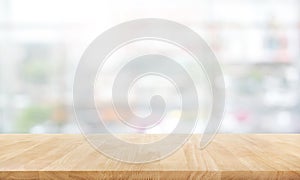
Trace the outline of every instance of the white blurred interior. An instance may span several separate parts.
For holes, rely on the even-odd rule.
[[[220,132],[260,133],[258,132],[291,133],[300,132],[300,0],[214,0],[160,1],[156,0],[148,1],[131,0],[127,1],[57,0],[0,0],[0,118],[0,133],[79,133],[74,114],[72,100],[72,86],[76,67],[84,50],[96,37],[109,28],[125,21],[141,18],[162,18],[172,20],[188,26],[205,39],[208,44],[213,50],[221,63],[225,77],[227,92],[227,107]],[[121,132],[125,129],[115,124],[114,118],[107,118],[107,122],[115,132]],[[207,112],[203,113],[197,130],[201,131],[205,123]],[[140,133],[162,133],[167,130],[162,127]],[[148,85],[160,81],[154,78],[148,78],[144,84]],[[109,68],[104,72],[108,80],[114,76]],[[170,119],[178,117],[180,113],[176,110],[171,112]],[[168,84],[157,83],[158,88],[168,88]],[[139,93],[132,93],[132,99],[140,99]],[[105,94],[94,96],[105,100]],[[125,54],[132,55],[135,51],[127,50]],[[205,99],[202,104],[203,109],[208,105]],[[173,97],[173,93],[166,93],[166,97]],[[108,117],[111,109],[107,108]],[[173,52],[174,58],[178,58]]]

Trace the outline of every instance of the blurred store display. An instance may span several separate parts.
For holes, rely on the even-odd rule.
[[[181,1],[167,2],[157,1],[141,3],[137,0],[128,2],[104,1],[75,1],[71,6],[69,1],[46,1],[42,2],[35,0],[24,1],[20,0],[0,0],[0,97],[0,133],[14,133],[18,132],[31,133],[79,133],[72,108],[72,83],[77,64],[85,48],[93,39],[107,28],[124,21],[139,18],[151,17],[164,18],[177,21],[190,27],[202,36],[214,51],[220,61],[224,71],[227,89],[227,103],[226,112],[221,130],[223,132],[300,132],[300,12],[300,0],[266,0],[262,1],[254,0],[225,0]],[[103,115],[113,130],[126,133],[126,129],[120,129],[114,123],[115,118],[110,107]],[[141,86],[136,92],[135,96],[136,104],[142,103],[142,97],[147,97],[147,91],[142,91],[145,86]],[[164,133],[166,129],[157,128],[149,131],[137,131],[144,133]],[[179,114],[175,106],[169,118],[171,123]],[[205,120],[204,115],[200,120],[199,126],[204,126]],[[173,93],[165,93],[166,97],[174,97]],[[110,76],[108,72],[108,81]],[[206,105],[204,101],[202,106]]]

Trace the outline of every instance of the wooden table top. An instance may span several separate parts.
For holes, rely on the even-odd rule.
[[[221,134],[217,135],[213,142],[205,150],[199,150],[198,146],[200,135],[193,135],[189,141],[180,149],[172,155],[162,160],[151,163],[141,164],[132,164],[124,163],[110,159],[104,156],[91,147],[81,135],[13,135],[2,134],[0,137],[1,146],[0,151],[0,179],[35,179],[39,178],[44,179],[110,179],[137,179],[135,178],[152,179],[166,178],[173,179],[221,179],[233,179],[250,178],[273,179],[282,178],[300,179],[300,134],[247,134],[242,135],[238,134]],[[131,135],[135,138],[139,138],[140,135]]]

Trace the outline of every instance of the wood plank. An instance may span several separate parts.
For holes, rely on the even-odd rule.
[[[91,147],[81,135],[24,135],[4,134],[0,136],[1,149],[0,147],[0,179],[107,179],[196,179],[240,179],[244,178],[267,179],[300,179],[300,134],[219,134],[207,148],[201,151],[198,147],[199,143],[200,135],[193,135],[187,143],[180,149],[170,156],[162,160],[151,163],[141,164],[132,164],[124,163],[110,159],[104,156]],[[143,141],[148,138],[157,138],[157,135],[127,135],[126,138],[135,139],[138,141]]]

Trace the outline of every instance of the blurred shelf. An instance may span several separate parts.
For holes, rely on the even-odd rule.
[[[245,61],[243,62],[221,62],[221,64],[230,66],[250,66],[248,67],[255,66],[291,66],[295,64],[292,62],[275,62],[277,61],[271,62],[262,62],[264,61],[258,62]]]

